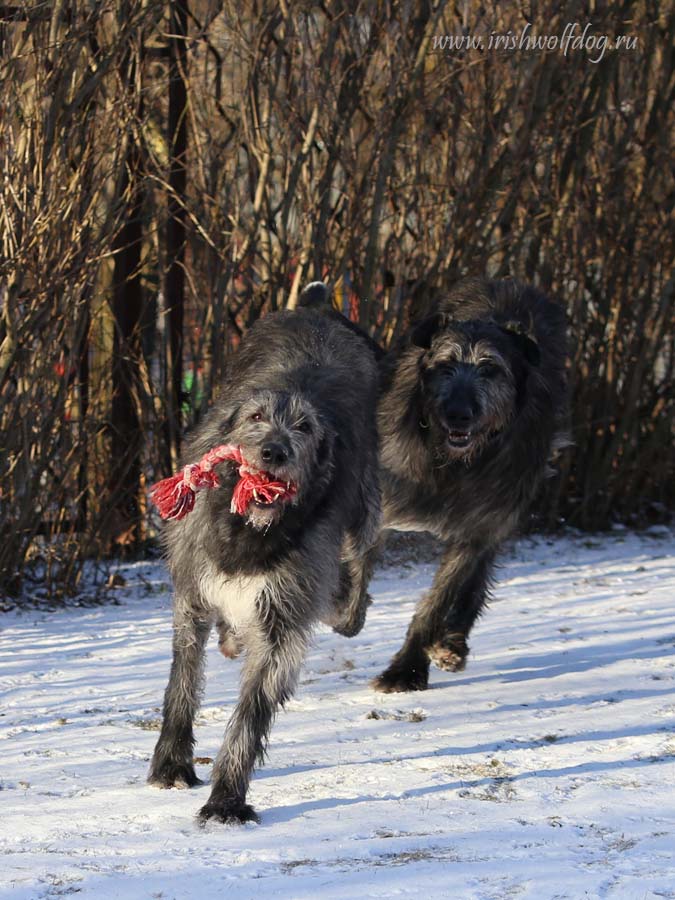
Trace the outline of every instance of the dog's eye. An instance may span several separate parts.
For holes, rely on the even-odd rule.
[[[303,420],[296,425],[296,429],[301,432],[307,434],[311,432],[311,425],[308,420]]]
[[[254,412],[256,413],[251,414],[249,418],[250,418],[250,421],[256,422],[260,422],[262,419],[262,413],[258,412]]]
[[[499,367],[492,363],[482,363],[478,368],[479,374],[483,377],[487,378],[491,378],[495,376],[499,373]]]

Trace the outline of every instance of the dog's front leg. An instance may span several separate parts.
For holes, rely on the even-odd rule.
[[[442,619],[433,621],[433,628],[425,646],[429,659],[438,667],[446,671],[460,672],[464,670],[469,650],[467,639],[476,620],[487,602],[495,555],[491,550],[475,556],[460,578],[454,583],[448,583],[442,607]]]
[[[209,620],[197,616],[177,598],[175,604],[172,666],[164,700],[162,729],[154,752],[148,781],[158,787],[192,787],[201,783],[194,772],[193,757],[194,738],[193,731],[193,721],[199,706],[203,677],[204,648],[210,632],[211,625]]]
[[[214,765],[211,796],[199,813],[201,823],[211,819],[226,823],[241,823],[258,820],[257,814],[245,800],[255,762],[263,762],[267,740],[276,712],[293,695],[306,649],[306,636],[298,631],[275,625],[268,629],[266,620],[264,630],[260,629],[247,643],[239,700],[227,728],[224,743]]]
[[[401,692],[427,689],[430,657],[440,667],[447,670],[460,671],[468,654],[466,638],[486,601],[494,556],[492,551],[479,552],[470,546],[453,546],[446,551],[430,591],[419,604],[408,630],[403,646],[393,658],[385,671],[373,681],[373,688],[383,692]]]

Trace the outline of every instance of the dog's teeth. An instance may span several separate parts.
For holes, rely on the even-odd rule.
[[[259,496],[257,490],[255,489],[253,489],[253,495],[255,500],[257,501],[259,500]]]

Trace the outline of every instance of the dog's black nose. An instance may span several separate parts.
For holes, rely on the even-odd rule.
[[[281,444],[274,442],[268,442],[263,445],[261,449],[261,459],[266,463],[271,463],[275,465],[280,465],[287,461],[288,457],[288,452]]]
[[[444,409],[445,420],[450,427],[460,427],[469,425],[478,413],[473,404],[467,401],[457,400],[447,404]]]

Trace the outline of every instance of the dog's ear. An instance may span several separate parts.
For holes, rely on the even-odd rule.
[[[409,340],[412,345],[425,349],[429,349],[433,338],[443,327],[446,323],[446,317],[441,313],[436,313],[427,317],[414,325],[409,334]]]
[[[241,406],[239,400],[230,400],[220,406],[219,413],[219,427],[222,435],[230,432]]]
[[[324,422],[323,425],[323,433],[317,451],[317,463],[320,469],[326,473],[332,471],[334,463],[336,443],[339,439],[338,433]]]
[[[519,320],[515,320],[504,323],[500,323],[499,326],[504,333],[506,333],[518,348],[530,365],[535,366],[539,366],[541,359],[541,353],[532,328],[528,328],[526,324]]]
[[[300,295],[298,302],[299,307],[314,309],[323,309],[331,307],[330,294],[330,289],[326,284],[320,281],[316,281],[309,284],[304,288]]]

